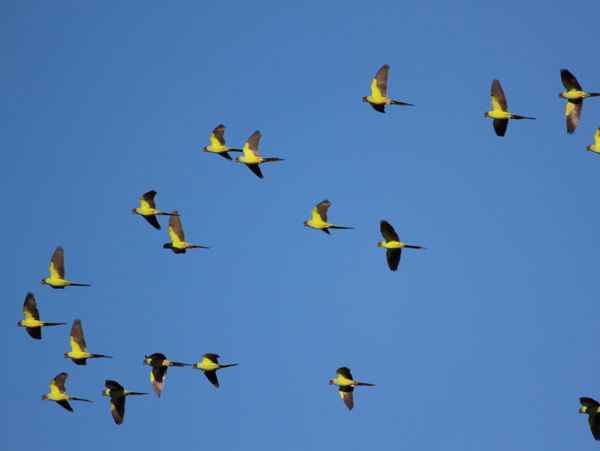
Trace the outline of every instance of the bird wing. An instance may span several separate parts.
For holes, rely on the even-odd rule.
[[[111,396],[110,402],[111,412],[115,423],[119,425],[122,424],[125,410],[125,402],[126,398],[125,396],[113,397]]]
[[[38,321],[40,320],[40,316],[34,296],[32,293],[27,293],[23,308],[23,312],[27,321],[32,319]]]
[[[506,112],[508,111],[507,102],[502,88],[498,80],[494,79],[492,83],[491,94],[491,100],[493,107],[494,111],[500,110]]]
[[[318,221],[327,223],[328,218],[327,217],[327,211],[331,204],[328,200],[325,200],[320,203],[312,210],[312,214],[313,222]]]
[[[260,157],[258,147],[259,142],[261,134],[257,129],[253,134],[248,140],[245,145],[243,149],[245,156],[248,157],[252,156],[256,157]]]
[[[380,224],[380,228],[382,235],[386,241],[387,242],[394,241],[398,241],[399,243],[399,238],[393,227],[385,220],[382,220]]]
[[[226,128],[223,124],[220,125],[214,129],[210,137],[211,145],[214,146],[220,146],[224,147],[226,144],[224,138],[224,132]]]
[[[120,384],[115,381],[111,380],[106,380],[105,383],[105,387],[111,390],[123,390],[123,388]]]
[[[87,346],[84,337],[81,324],[81,320],[76,319],[73,324],[70,336],[70,342],[73,352],[87,352]]]
[[[145,357],[148,359],[155,360],[166,360],[166,356],[164,354],[160,353],[155,353],[153,354]]]
[[[387,97],[387,81],[388,77],[389,65],[384,64],[380,69],[376,75],[371,86],[372,92],[373,97]]]
[[[146,207],[147,208],[156,209],[156,206],[154,200],[155,195],[157,194],[156,191],[152,190],[144,194],[140,199],[140,203],[142,208]]]
[[[581,405],[588,407],[600,407],[600,403],[593,399],[592,398],[582,397],[580,400]]]
[[[57,401],[57,405],[58,404],[67,410],[71,412],[73,412],[73,410],[68,401],[63,400],[61,401]]]
[[[209,371],[203,370],[202,370],[204,374],[211,383],[217,388],[221,387],[220,386],[218,379],[217,380],[216,370]]]
[[[62,247],[58,246],[56,250],[51,259],[49,268],[51,276],[51,278],[58,278],[63,279],[65,278],[64,259],[64,252]]]
[[[65,394],[66,396],[65,382],[68,377],[67,373],[63,372],[58,375],[54,378],[50,384],[51,393],[54,394]]]
[[[41,327],[26,327],[26,330],[31,337],[35,339],[42,340]]]
[[[353,379],[349,368],[345,367],[342,367],[338,369],[337,368],[336,373],[339,377],[341,379],[340,382],[353,382]]]
[[[401,248],[397,248],[399,249],[388,249],[386,253],[386,257],[387,259],[388,265],[391,271],[395,271],[399,268],[398,267],[401,257]]]
[[[348,408],[350,410],[352,410],[354,406],[353,399],[353,394],[354,388],[350,386],[341,386],[343,387],[339,387],[339,392],[345,404]]]
[[[574,100],[569,100],[567,104],[566,110],[566,114],[567,130],[569,134],[573,134],[578,124],[580,118],[582,107],[582,99],[578,99]]]
[[[508,119],[494,119],[493,123],[494,129],[497,135],[500,136],[504,136],[506,132],[508,124]]]
[[[561,69],[560,71],[562,82],[567,91],[577,90],[578,91],[583,91],[579,83],[575,77],[566,69]]]
[[[202,356],[205,364],[208,363],[212,363],[218,365],[218,358],[220,358],[220,356],[216,354],[207,353]]]
[[[181,242],[185,242],[185,235],[183,231],[182,226],[177,210],[172,210],[171,216],[169,222],[169,234],[173,243]]]
[[[247,167],[256,175],[261,179],[265,178],[264,177],[258,164],[246,164]]]
[[[168,367],[164,366],[165,367],[153,368],[151,374],[151,381],[153,388],[155,392],[160,398],[161,392],[164,386],[164,380],[166,377]]]
[[[161,230],[161,226],[159,224],[157,219],[155,215],[143,215],[142,217],[147,221],[155,228],[158,230]]]

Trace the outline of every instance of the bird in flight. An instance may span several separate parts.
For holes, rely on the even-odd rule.
[[[328,209],[331,204],[328,200],[324,200],[324,201],[318,204],[312,211],[312,220],[308,220],[303,223],[303,226],[321,230],[330,235],[329,229],[354,229],[351,227],[345,227],[329,224],[327,221],[327,213]]]
[[[243,148],[244,156],[235,158],[235,162],[243,163],[257,176],[262,179],[263,177],[259,164],[280,161],[285,161],[284,159],[276,158],[261,158],[259,153],[258,146],[261,134],[257,129],[248,140]]]
[[[156,217],[158,215],[170,215],[173,213],[167,213],[160,211],[156,210],[156,206],[154,200],[154,198],[157,192],[153,190],[144,194],[140,199],[141,207],[135,208],[132,210],[132,214],[139,214],[143,216],[145,220],[158,230],[162,229],[161,228]]]
[[[493,107],[493,111],[489,111],[484,114],[485,117],[490,117],[494,119],[493,123],[494,129],[497,135],[503,137],[505,134],[508,124],[509,119],[519,120],[526,119],[535,120],[535,118],[515,115],[508,112],[507,102],[503,91],[499,81],[494,79],[492,83],[491,96],[491,102]]]
[[[368,102],[377,112],[385,113],[385,105],[395,105],[414,106],[414,105],[388,99],[387,86],[388,73],[390,65],[384,64],[380,69],[376,75],[371,86],[372,95],[363,97],[362,102]]]
[[[186,253],[186,249],[198,248],[209,249],[208,247],[201,246],[185,243],[185,235],[183,231],[181,222],[177,210],[172,210],[171,217],[169,223],[169,234],[171,238],[172,242],[164,244],[163,248],[167,249],[171,249],[176,254]]]
[[[68,396],[65,387],[65,382],[68,377],[67,373],[63,372],[54,378],[50,384],[51,393],[43,395],[42,400],[50,400],[56,402],[68,411],[73,412],[73,410],[68,401],[74,400],[77,401],[93,402],[86,399],[77,398],[70,396]]]
[[[599,403],[593,399],[585,397],[580,398],[580,403],[585,407],[579,408],[579,413],[585,413],[589,415],[588,422],[593,436],[598,442],[600,439],[600,417],[597,415],[600,410],[600,403]]]
[[[133,395],[147,395],[148,393],[126,391],[118,382],[111,380],[106,380],[105,386],[107,389],[102,392],[102,396],[110,396],[110,402],[111,412],[114,420],[117,425],[122,425],[125,412],[125,404],[126,396]]]
[[[346,367],[342,367],[336,370],[336,374],[337,374],[339,378],[333,379],[328,383],[331,385],[335,385],[339,386],[339,392],[343,401],[350,411],[354,408],[353,398],[353,392],[355,386],[374,386],[374,384],[365,383],[359,382],[354,381],[349,369]]]
[[[32,293],[27,293],[23,308],[23,312],[26,319],[18,322],[18,326],[26,327],[26,330],[31,337],[35,339],[41,340],[42,336],[41,331],[41,327],[48,326],[64,325],[67,323],[49,323],[40,321],[40,316],[35,298]]]
[[[216,371],[222,368],[236,366],[239,364],[230,364],[222,365],[218,363],[219,355],[207,353],[203,355],[203,361],[199,363],[194,364],[192,368],[202,370],[205,375],[210,382],[217,388],[221,387],[220,386],[217,378]]]
[[[583,92],[581,86],[575,77],[566,69],[561,69],[560,71],[562,82],[567,92],[559,93],[559,98],[564,98],[568,99],[566,110],[566,121],[568,134],[573,134],[578,124],[581,114],[583,98],[600,96],[600,93],[591,93]]]
[[[71,358],[73,362],[79,365],[86,365],[88,358],[94,359],[95,358],[113,358],[109,356],[94,354],[87,353],[87,346],[82,329],[81,320],[77,319],[74,321],[70,335],[70,343],[72,351],[64,354],[64,358]]]
[[[176,362],[169,362],[164,355],[160,353],[155,353],[147,357],[143,360],[143,364],[152,366],[151,377],[151,382],[154,390],[160,399],[162,390],[164,386],[164,380],[166,377],[168,366],[183,367],[192,365]]]
[[[594,135],[595,141],[595,145],[591,145],[586,148],[586,150],[598,153],[600,153],[600,128],[598,128]]]
[[[65,280],[64,255],[64,251],[62,247],[58,246],[51,259],[49,268],[50,272],[50,278],[42,279],[41,283],[46,284],[55,289],[63,289],[67,286],[92,286],[87,284],[80,284],[69,282]]]
[[[401,252],[403,248],[418,249],[426,249],[423,247],[408,245],[400,242],[397,234],[392,226],[386,221],[382,219],[380,226],[381,233],[385,240],[378,243],[378,247],[382,247],[387,249],[386,256],[389,268],[393,271],[397,271],[401,256]]]
[[[232,159],[228,152],[243,152],[243,150],[226,147],[226,143],[224,137],[225,126],[222,124],[215,128],[210,136],[211,145],[203,148],[203,152],[209,152],[217,154],[229,160],[233,160]]]

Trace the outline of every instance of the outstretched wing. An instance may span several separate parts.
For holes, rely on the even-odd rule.
[[[115,381],[111,380],[106,380],[105,383],[105,387],[111,390],[123,390],[123,388],[120,384]]]
[[[387,81],[388,77],[389,65],[384,64],[380,69],[374,79],[372,85],[372,93],[373,97],[387,97]]]
[[[224,147],[226,144],[224,138],[224,132],[226,128],[223,124],[220,125],[214,129],[210,137],[211,145],[214,146],[220,146]]]
[[[566,117],[567,129],[569,135],[574,133],[580,119],[581,112],[582,108],[582,99],[574,99],[568,101],[566,109]]]
[[[49,268],[50,270],[51,278],[56,278],[65,279],[64,258],[64,252],[62,247],[58,246],[56,250],[51,259]]]
[[[567,91],[577,90],[578,91],[583,91],[579,83],[575,77],[566,69],[561,69],[560,71],[562,82]]]
[[[327,211],[331,204],[328,200],[325,200],[320,203],[313,209],[311,213],[312,213],[313,222],[318,221],[325,222],[326,224],[328,219],[327,216]]]
[[[87,352],[87,346],[84,337],[81,324],[81,320],[76,319],[73,324],[70,336],[70,342],[73,352]]]
[[[261,134],[257,129],[253,134],[248,140],[243,149],[245,156],[247,157],[251,156],[260,157],[258,147],[259,142]]]
[[[64,372],[58,375],[54,378],[50,384],[51,393],[55,393],[66,394],[65,383],[66,379],[68,378],[68,374]]]
[[[401,251],[403,251],[400,248],[396,249],[388,249],[386,253],[386,257],[387,259],[388,265],[391,271],[396,271],[398,268],[401,257]]]
[[[216,371],[210,371],[202,370],[204,374],[211,383],[217,388],[221,387],[220,386],[217,378]]]
[[[349,410],[352,410],[354,406],[353,399],[353,394],[354,388],[350,386],[341,386],[343,387],[339,387],[339,392],[343,400],[343,401]]]
[[[181,221],[178,215],[177,210],[172,210],[171,216],[169,222],[169,234],[173,243],[181,242],[185,242],[185,235],[183,231]]]
[[[259,164],[246,164],[247,167],[256,175],[261,179],[265,178],[264,177],[259,166]]]
[[[126,396],[121,396],[119,397],[111,397],[110,402],[111,412],[114,420],[116,424],[120,425],[123,421],[125,409],[125,404]]]
[[[31,292],[27,293],[23,308],[23,312],[27,320],[31,320],[32,319],[38,321],[40,320],[40,316],[34,296]]]
[[[164,386],[164,380],[166,376],[168,367],[164,366],[165,367],[153,368],[151,374],[151,382],[154,390],[158,397],[161,397],[161,393]]]
[[[508,112],[507,102],[502,88],[498,80],[494,79],[492,83],[491,96],[491,100],[493,107],[494,111],[501,110],[505,112]]]
[[[156,204],[155,206],[154,198],[157,193],[157,192],[153,190],[144,194],[140,199],[140,203],[142,208],[147,207],[147,208],[156,209]]]
[[[386,241],[386,242],[395,241],[399,242],[399,238],[393,227],[385,220],[382,220],[380,224],[380,228],[382,235]]]

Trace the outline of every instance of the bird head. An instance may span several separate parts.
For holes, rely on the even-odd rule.
[[[102,396],[110,396],[110,390],[107,389],[107,390],[102,391]]]
[[[237,162],[241,162],[241,157],[235,157],[237,158],[233,161]]]
[[[41,282],[41,284],[47,284],[47,282],[48,284],[47,279],[42,279]]]
[[[490,117],[490,112],[485,112],[484,117]]]
[[[48,396],[49,396],[48,394],[44,394],[42,397],[42,400],[48,400]]]
[[[588,151],[592,151],[593,149],[592,150],[592,145],[589,146],[585,149]]]
[[[68,352],[64,354],[64,358],[69,358],[69,354],[68,356],[69,353]]]
[[[383,242],[378,242],[377,247],[383,247],[383,243],[386,243],[382,241]]]
[[[18,323],[18,327],[24,326],[22,323],[25,321],[19,321]]]
[[[204,152],[208,152],[208,146],[205,146],[203,149]]]
[[[579,413],[581,414],[583,413],[587,413],[587,407],[583,407],[579,409]]]
[[[564,98],[566,97],[566,93],[564,92],[560,93],[559,93],[558,97],[560,98]]]
[[[150,365],[150,360],[152,359],[147,358],[143,361],[143,365]]]
[[[368,96],[364,96],[362,100],[362,102],[368,102]]]
[[[172,249],[172,243],[165,243],[163,246],[163,248],[168,249]]]
[[[137,214],[137,210],[139,209],[135,208],[132,210],[132,214]]]
[[[335,385],[335,378],[334,380],[330,380],[329,383],[329,385]]]

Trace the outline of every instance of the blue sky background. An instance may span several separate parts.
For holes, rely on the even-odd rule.
[[[600,399],[597,335],[600,246],[598,200],[599,155],[585,151],[600,123],[600,99],[586,99],[576,134],[567,136],[559,68],[569,68],[587,92],[600,92],[597,30],[593,25],[600,9],[598,2],[345,2],[22,2],[0,3],[0,163],[3,319],[0,323],[3,400],[0,422],[5,449],[71,450],[208,448],[262,450],[462,449],[591,449],[595,444],[584,415],[577,415],[581,395]],[[143,357],[156,351],[177,362],[196,363],[208,352],[221,354],[221,363],[240,363],[218,373],[222,388],[215,390],[199,370],[171,368],[160,400],[153,394]],[[263,181],[243,166],[201,151],[213,129],[222,122],[228,145],[240,148],[258,128],[261,156],[283,158],[287,161],[263,166]],[[142,194],[154,188],[159,210],[179,210],[188,242],[211,247],[177,256],[161,246],[168,241],[168,219],[159,217],[160,233],[131,212]],[[490,90],[493,78],[501,80],[511,113],[536,117],[536,121],[511,121],[504,139],[496,136],[485,112],[491,109]],[[389,63],[389,96],[416,107],[389,107],[383,115],[361,101],[382,64]],[[116,427],[102,392],[106,378],[152,395],[127,399],[124,425]],[[378,225],[387,218],[404,242],[428,248],[404,251],[397,274],[388,270]],[[69,324],[43,330],[43,341],[33,341],[17,323],[28,291],[35,293],[42,320]],[[80,317],[90,352],[115,356],[80,367],[62,357],[69,349],[70,326]],[[57,245],[64,246],[67,279],[93,287],[56,290],[40,285]],[[52,378],[68,371],[67,393],[93,400],[93,404],[72,402],[74,413],[40,400]],[[330,381],[340,366],[348,366],[357,380],[377,384],[355,390],[355,410],[348,411]],[[314,205],[329,198],[329,221],[356,228],[325,233],[302,227]]]

